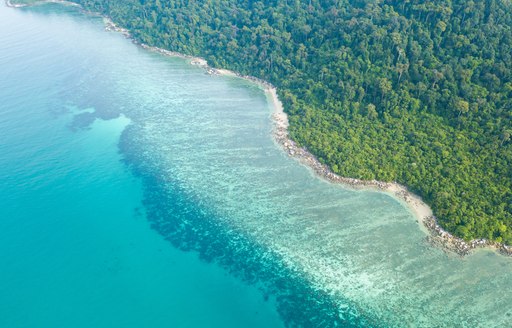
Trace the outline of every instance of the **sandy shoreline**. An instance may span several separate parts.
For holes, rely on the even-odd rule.
[[[122,34],[143,48],[166,56],[183,58],[190,60],[190,64],[204,68],[207,74],[212,75],[234,76],[245,79],[259,85],[265,92],[269,101],[274,109],[272,115],[274,140],[278,143],[289,156],[295,158],[301,163],[312,169],[318,177],[322,178],[332,183],[336,183],[356,189],[364,189],[375,190],[388,193],[405,203],[428,231],[428,239],[430,243],[443,249],[454,252],[462,256],[470,254],[475,248],[489,248],[494,249],[505,255],[512,256],[512,247],[484,239],[478,239],[467,242],[450,234],[440,227],[430,207],[418,196],[412,193],[404,186],[397,183],[390,183],[373,180],[369,181],[343,177],[336,175],[325,165],[320,163],[307,149],[299,147],[294,141],[289,138],[288,129],[289,124],[287,115],[284,111],[283,105],[279,99],[276,88],[268,82],[252,76],[245,76],[229,70],[210,67],[205,59],[146,45],[135,40],[127,29],[118,27],[110,18],[104,16],[105,31],[114,31]],[[47,0],[37,3],[59,3],[68,5],[81,6],[73,2],[62,0]],[[9,0],[5,0],[6,6],[16,8],[31,6],[26,4],[14,4]]]

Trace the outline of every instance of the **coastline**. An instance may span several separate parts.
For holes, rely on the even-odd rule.
[[[485,239],[478,239],[467,241],[457,237],[446,231],[440,226],[430,207],[417,195],[409,191],[407,187],[395,182],[383,182],[375,180],[363,180],[339,176],[333,172],[304,147],[300,147],[289,137],[288,130],[289,122],[282,103],[279,99],[277,92],[277,88],[268,82],[255,77],[242,75],[236,72],[224,69],[211,68],[204,59],[181,54],[177,54],[178,57],[187,58],[192,58],[191,64],[198,65],[193,61],[200,61],[208,74],[212,75],[235,76],[258,84],[264,91],[273,108],[272,117],[273,130],[272,132],[274,141],[291,157],[296,159],[302,164],[312,169],[317,176],[331,183],[338,184],[357,190],[370,190],[383,192],[389,194],[402,202],[411,210],[418,221],[427,231],[427,241],[432,245],[446,251],[453,252],[462,257],[470,254],[477,249],[492,249],[506,256],[512,256],[512,247]],[[157,48],[159,52],[165,53],[169,51]]]
[[[183,58],[189,60],[190,64],[203,68],[207,74],[212,75],[233,76],[241,78],[257,84],[263,89],[273,108],[272,116],[273,132],[273,138],[288,155],[311,169],[319,178],[357,190],[373,190],[388,193],[403,202],[414,214],[418,220],[428,231],[427,239],[430,244],[444,250],[454,252],[461,256],[469,255],[474,250],[480,248],[493,249],[506,256],[512,256],[512,247],[485,239],[476,239],[468,242],[449,233],[440,226],[430,207],[418,196],[409,191],[406,186],[393,182],[389,183],[375,180],[363,180],[338,176],[322,163],[304,147],[299,147],[294,141],[289,138],[288,129],[289,124],[288,117],[278,96],[277,90],[271,83],[255,77],[240,74],[229,70],[210,67],[205,59],[197,57],[146,45],[135,40],[127,29],[119,27],[108,17],[104,16],[105,30],[121,33],[134,43],[145,49],[165,56]],[[5,0],[6,7],[18,8],[37,5],[45,3],[57,3],[75,6],[82,8],[80,4],[63,0],[44,0],[31,4],[14,4],[9,0]],[[91,12],[85,11],[91,14],[97,14]]]
[[[12,0],[5,0],[5,3],[7,7],[14,8],[19,8],[27,6],[28,5],[20,4],[14,4],[10,1]]]
[[[204,66],[208,74],[213,75],[235,76],[258,84],[264,91],[273,108],[272,116],[273,132],[273,138],[289,156],[296,159],[302,164],[312,169],[317,176],[331,183],[338,184],[357,190],[370,190],[383,192],[389,194],[404,203],[413,213],[427,231],[427,241],[434,246],[457,254],[462,257],[470,254],[474,250],[481,248],[486,248],[494,250],[506,256],[512,256],[512,247],[485,239],[476,239],[468,242],[451,234],[443,229],[438,223],[431,208],[417,195],[409,191],[407,187],[395,182],[383,182],[375,180],[363,180],[339,176],[330,170],[328,166],[323,164],[311,153],[305,147],[300,147],[289,137],[288,130],[289,122],[282,103],[279,99],[277,92],[277,88],[270,83],[255,77],[242,75],[236,72],[224,69],[211,68],[204,59],[186,56],[180,53],[180,57],[191,58],[204,61]]]
[[[375,180],[363,180],[352,178],[342,177],[332,172],[327,166],[323,164],[312,154],[307,149],[300,147],[292,140],[289,137],[287,129],[288,124],[286,115],[282,110],[282,105],[278,99],[274,98],[278,104],[274,106],[275,112],[273,116],[274,122],[274,138],[289,156],[295,158],[304,165],[312,169],[317,176],[326,180],[332,183],[339,184],[357,190],[373,190],[388,193],[403,202],[414,214],[420,223],[427,229],[428,233],[427,239],[430,244],[446,251],[450,251],[462,256],[470,255],[473,250],[480,248],[485,248],[492,249],[506,256],[512,256],[512,247],[499,243],[483,239],[476,239],[468,242],[451,234],[443,229],[438,223],[430,207],[418,196],[409,191],[406,186],[393,182],[389,183]],[[271,92],[275,93],[275,88]]]
[[[44,0],[38,1],[34,3],[28,4],[20,4],[12,3],[11,0],[5,0],[5,3],[7,7],[14,8],[19,8],[32,6],[39,5],[47,3],[55,3],[64,5],[81,7],[80,5],[71,1],[61,0]]]
[[[304,165],[312,169],[317,176],[335,184],[341,184],[347,187],[358,190],[373,190],[388,193],[403,202],[414,214],[420,223],[427,229],[428,233],[427,239],[429,243],[444,250],[453,252],[461,256],[465,256],[471,254],[473,250],[481,248],[486,248],[494,250],[506,256],[512,256],[512,247],[499,243],[485,239],[475,239],[470,241],[466,241],[453,235],[442,228],[438,223],[437,219],[433,214],[432,209],[418,196],[409,191],[406,186],[393,182],[383,182],[375,180],[363,180],[352,178],[342,177],[334,173],[305,148],[299,147],[294,141],[289,138],[287,128],[288,124],[286,114],[282,112],[282,104],[276,99],[279,105],[274,106],[275,110],[273,117],[275,126],[274,131],[274,138],[278,144],[280,144],[288,155],[295,158]],[[286,122],[281,122],[283,113],[285,118]],[[270,91],[275,93],[275,88]]]

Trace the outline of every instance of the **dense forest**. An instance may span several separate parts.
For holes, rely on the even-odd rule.
[[[290,136],[308,149],[341,176],[399,182],[406,185],[431,205],[440,223],[444,228],[465,239],[484,238],[512,244],[512,6],[510,0],[400,0],[204,0],[76,0],[87,9],[105,14],[118,24],[129,29],[139,42],[206,58],[212,66],[226,68],[265,79],[276,85],[290,119]]]

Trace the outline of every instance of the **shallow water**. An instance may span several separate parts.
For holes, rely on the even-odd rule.
[[[8,78],[0,80],[2,97],[0,127],[3,141],[0,145],[0,177],[8,188],[2,188],[0,234],[1,252],[0,299],[8,326],[34,326],[30,320],[44,321],[43,327],[63,322],[94,322],[108,326],[109,320],[124,320],[122,326],[139,326],[148,316],[155,320],[148,325],[219,326],[279,326],[276,311],[285,324],[316,327],[339,326],[430,326],[503,327],[512,321],[512,292],[512,260],[484,250],[464,259],[429,246],[425,234],[408,209],[390,195],[368,191],[354,191],[319,180],[310,170],[286,156],[271,138],[271,108],[262,90],[246,81],[231,77],[211,77],[179,58],[166,58],[137,47],[117,33],[104,33],[101,18],[80,15],[76,10],[52,5],[21,11],[0,7],[0,73]],[[21,313],[34,313],[29,319]]]

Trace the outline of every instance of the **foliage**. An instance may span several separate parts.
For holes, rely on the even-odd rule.
[[[432,207],[443,227],[464,239],[485,238],[512,243],[512,88],[512,6],[508,0],[432,0],[373,0],[223,0],[176,0],[78,0],[85,8],[109,15],[116,23],[131,30],[135,38],[144,43],[206,58],[212,65],[231,69],[265,79],[276,85],[290,118],[290,132],[293,139],[305,146],[321,160],[342,176],[400,182],[422,196]]]

